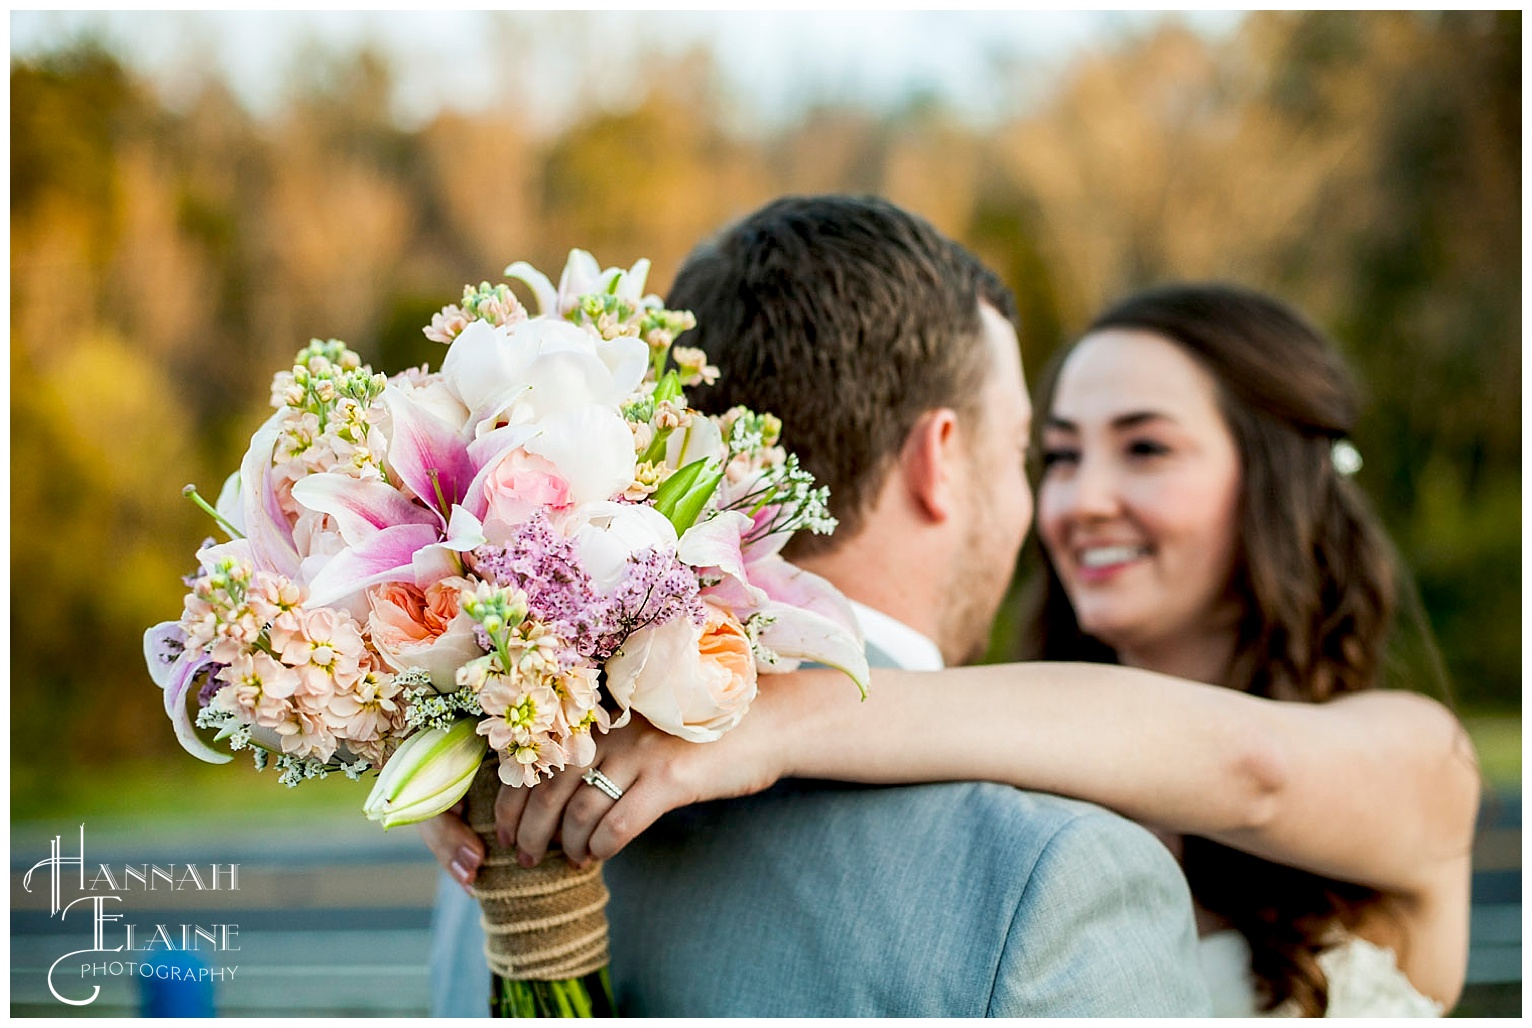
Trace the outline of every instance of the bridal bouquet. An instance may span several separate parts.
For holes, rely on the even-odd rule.
[[[182,746],[207,762],[232,760],[197,734],[203,728],[294,785],[308,778],[381,772],[363,811],[386,827],[428,819],[459,802],[478,778],[468,817],[489,848],[476,892],[484,909],[499,1014],[589,1014],[602,998],[607,949],[600,867],[579,872],[558,859],[524,870],[494,840],[493,796],[500,783],[527,788],[558,771],[592,764],[596,735],[639,714],[666,732],[703,744],[744,718],[762,675],[813,661],[842,669],[865,691],[867,668],[850,608],[830,584],[785,562],[778,551],[795,530],[832,531],[825,493],[779,444],[780,422],[742,408],[711,418],[688,408],[683,390],[718,374],[701,351],[672,344],[695,320],[642,293],[649,262],[603,271],[589,254],[573,250],[558,287],[522,261],[505,270],[533,293],[541,313],[530,315],[506,284],[469,287],[423,331],[445,348],[439,369],[376,374],[340,341],[312,341],[272,383],[272,413],[213,505],[186,489],[229,538],[200,547],[181,617],[146,632],[146,659]]]

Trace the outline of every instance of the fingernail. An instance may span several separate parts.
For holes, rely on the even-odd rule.
[[[508,832],[502,828],[497,828],[497,839],[501,847],[508,849],[513,847],[514,843]]]
[[[470,883],[471,877],[471,873],[465,865],[461,862],[459,858],[454,858],[449,865],[449,869],[453,877],[462,885],[466,887]]]
[[[465,845],[460,847],[456,854],[454,863],[461,865],[463,868],[476,870],[480,863],[479,855],[471,848]]]
[[[530,852],[524,850],[517,853],[517,863],[524,868],[530,868],[535,866],[537,862]]]

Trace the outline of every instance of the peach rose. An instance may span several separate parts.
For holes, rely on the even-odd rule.
[[[714,741],[743,718],[757,691],[757,671],[746,630],[732,613],[708,603],[706,623],[700,629],[689,620],[681,617],[658,627],[640,630],[629,637],[606,665],[607,689],[623,708],[639,712],[657,728],[693,742]]]
[[[472,619],[460,612],[458,602],[459,590],[472,587],[466,579],[455,577],[441,580],[422,590],[408,583],[387,583],[368,589],[367,596],[370,610],[368,624],[373,646],[389,667],[398,672],[417,666],[427,668],[438,691],[454,691],[456,669],[483,653],[474,635]]]

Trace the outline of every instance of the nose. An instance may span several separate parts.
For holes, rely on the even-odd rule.
[[[1070,496],[1069,513],[1076,518],[1087,520],[1097,520],[1113,517],[1120,512],[1120,498],[1116,476],[1109,462],[1083,454],[1072,480],[1073,489]]]

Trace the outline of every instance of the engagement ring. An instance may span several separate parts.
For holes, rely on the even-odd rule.
[[[582,778],[584,782],[597,788],[609,797],[615,801],[620,799],[623,794],[623,790],[596,768],[591,768],[583,773]]]

